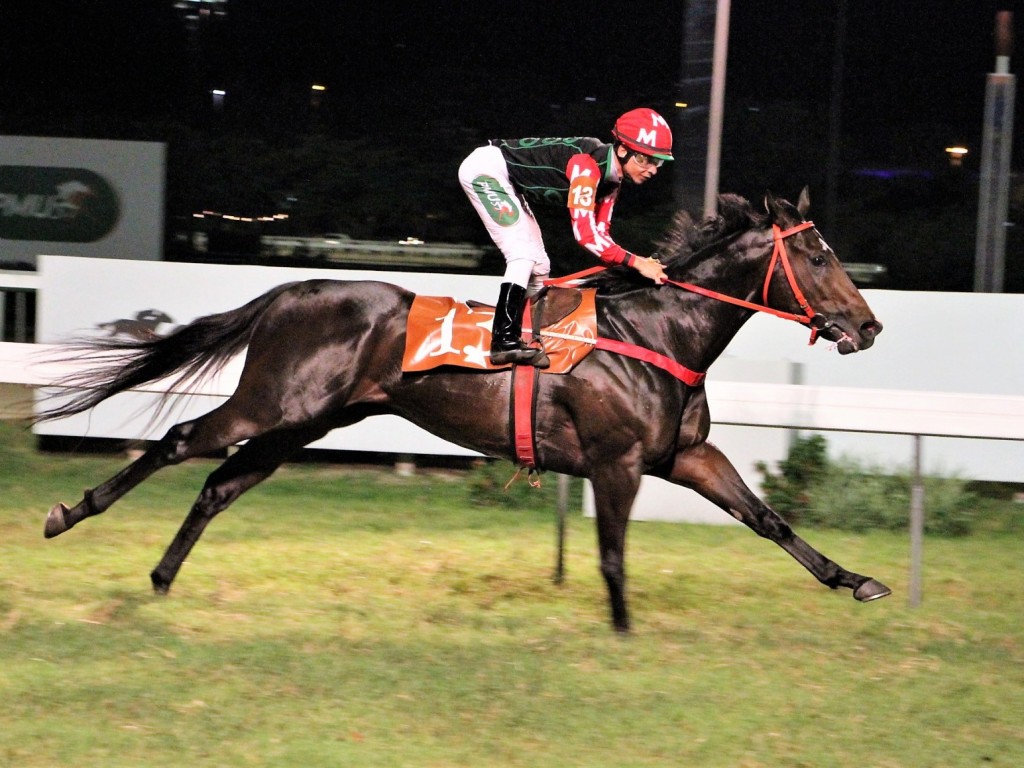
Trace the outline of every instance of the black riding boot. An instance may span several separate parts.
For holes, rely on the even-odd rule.
[[[539,368],[547,368],[550,364],[549,358],[541,348],[527,346],[522,339],[522,320],[526,298],[526,288],[513,283],[502,283],[493,321],[490,357],[492,363],[497,364],[511,363],[529,365]]]

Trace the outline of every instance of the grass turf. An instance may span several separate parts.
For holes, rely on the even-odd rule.
[[[846,566],[876,576],[897,591],[886,600],[864,605],[821,586],[779,549],[742,528],[633,523],[627,559],[634,634],[622,639],[609,629],[605,591],[597,570],[592,521],[570,520],[567,583],[552,585],[554,482],[549,482],[527,509],[474,509],[459,473],[422,473],[409,479],[376,470],[301,465],[286,467],[214,521],[166,597],[151,594],[148,577],[214,463],[202,460],[162,471],[106,513],[49,542],[41,538],[44,513],[60,497],[69,502],[123,466],[122,458],[37,455],[28,436],[6,423],[0,431],[0,765],[23,766],[565,766],[1016,766],[1024,763],[1024,631],[1020,612],[1024,590],[1019,535],[989,526],[969,539],[926,539],[924,605],[913,611],[906,604],[907,540],[901,535],[803,531],[807,540]]]

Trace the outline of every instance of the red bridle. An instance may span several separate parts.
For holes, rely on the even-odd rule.
[[[820,326],[815,324],[815,318],[820,316],[811,308],[797,282],[792,269],[785,244],[785,239],[797,233],[813,227],[813,222],[806,221],[783,231],[777,224],[772,225],[774,248],[765,279],[762,294],[762,304],[758,304],[717,292],[697,285],[667,279],[669,284],[697,294],[757,311],[771,314],[781,318],[798,322],[811,326],[811,336],[808,344],[815,344],[820,330],[828,324]],[[804,314],[797,314],[781,311],[768,306],[768,292],[776,265],[780,260],[790,287],[799,306]],[[605,266],[597,266],[564,277],[546,280],[544,285],[555,286],[586,277],[605,270]]]
[[[811,327],[810,345],[816,342],[819,332],[830,325],[826,318],[814,312],[807,301],[794,276],[784,241],[789,236],[813,227],[813,222],[804,222],[783,231],[778,225],[772,225],[774,248],[767,272],[762,293],[763,304],[757,304],[692,284],[667,279],[669,284],[710,298],[805,324]],[[694,371],[654,351],[632,344],[599,337],[595,342],[596,347],[645,361],[665,370],[691,386],[699,386],[705,378],[705,373]],[[769,288],[776,265],[780,260],[787,280],[797,302],[804,314],[800,315],[777,310],[767,305]],[[606,267],[598,266],[565,276],[544,281],[545,286],[557,286],[604,271]]]
[[[763,302],[767,307],[769,287],[776,262],[781,261],[791,289],[798,304],[806,317],[793,316],[796,321],[812,324],[811,345],[816,340],[818,329],[813,326],[812,322],[816,314],[807,301],[800,288],[791,267],[784,241],[788,236],[813,227],[813,222],[804,222],[789,229],[782,231],[778,225],[773,225],[773,234],[774,246],[773,253],[767,272],[762,295]]]
[[[680,288],[728,303],[733,304],[757,311],[771,314],[784,319],[795,321],[812,326],[809,344],[815,344],[820,329],[812,323],[817,315],[807,301],[795,278],[784,241],[790,236],[813,227],[813,222],[807,221],[785,230],[774,224],[772,226],[774,249],[766,274],[762,295],[763,304],[757,304],[723,294],[692,284],[670,280],[666,281]],[[776,266],[780,260],[790,287],[804,315],[781,311],[768,306],[768,291]]]

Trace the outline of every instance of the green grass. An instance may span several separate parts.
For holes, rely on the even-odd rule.
[[[310,465],[288,466],[213,522],[166,597],[151,593],[148,577],[214,463],[203,461],[164,470],[108,511],[50,542],[41,538],[44,513],[59,498],[69,502],[123,466],[122,458],[36,455],[28,437],[7,424],[0,435],[0,765],[21,767],[218,766],[814,766],[1018,766],[1024,763],[1024,577],[1019,534],[990,526],[968,539],[926,539],[924,605],[907,608],[908,543],[903,535],[804,531],[807,539],[846,566],[878,577],[896,590],[893,598],[865,605],[822,587],[775,546],[738,527],[633,524],[627,560],[635,633],[623,639],[609,630],[605,592],[597,570],[592,522],[575,516],[570,521],[567,583],[552,585],[554,482],[547,482],[530,509],[472,508],[463,475],[429,472],[402,479],[385,472]]]

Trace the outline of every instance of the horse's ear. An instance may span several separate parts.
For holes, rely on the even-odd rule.
[[[805,220],[810,208],[810,204],[809,187],[804,186],[800,194],[797,205],[797,210]]]
[[[773,222],[783,218],[783,208],[770,191],[766,191],[764,202],[765,208]]]

